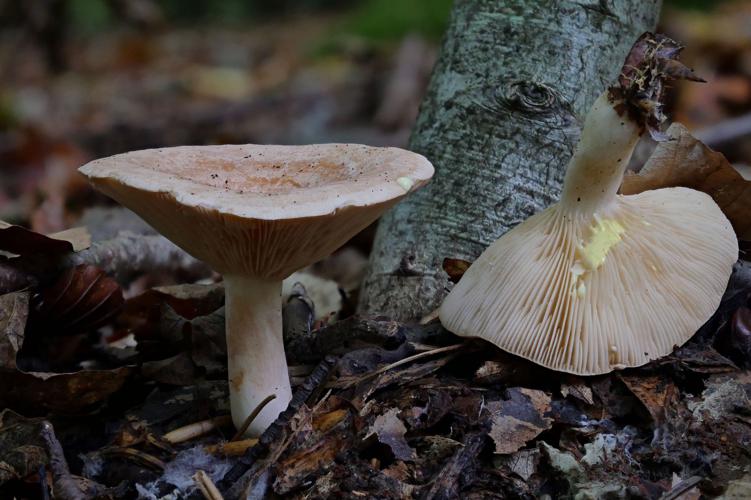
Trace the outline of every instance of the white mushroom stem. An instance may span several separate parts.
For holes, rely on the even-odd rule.
[[[273,394],[277,397],[266,405],[246,430],[245,436],[259,436],[287,406],[292,396],[284,349],[282,327],[281,281],[266,281],[240,276],[225,276],[226,314],[226,326],[231,412],[234,425],[239,428],[248,416],[267,396]]]
[[[587,115],[578,146],[567,168],[561,200],[561,206],[570,211],[590,214],[608,205],[614,200],[623,177],[624,172],[641,132],[640,127],[630,119],[626,112],[620,117],[609,100],[606,91],[597,100]]]

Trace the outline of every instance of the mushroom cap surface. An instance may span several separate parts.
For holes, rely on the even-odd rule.
[[[93,161],[79,169],[99,190],[131,209],[187,252],[208,263],[218,272],[248,275],[260,278],[281,279],[295,271],[330,254],[409,192],[427,183],[433,173],[433,166],[421,155],[396,148],[381,148],[350,144],[322,144],[302,146],[223,145],[219,146],[186,146],[135,151]]]
[[[565,209],[559,203],[533,216],[498,239],[470,267],[440,307],[440,318],[445,327],[458,335],[483,338],[507,351],[554,370],[583,375],[595,375],[626,367],[639,366],[667,354],[693,336],[717,309],[738,254],[737,240],[729,221],[708,195],[687,188],[668,188],[619,197],[594,217]]]

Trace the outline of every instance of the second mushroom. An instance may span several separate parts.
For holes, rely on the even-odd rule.
[[[627,164],[640,135],[646,128],[655,131],[660,122],[664,79],[692,77],[691,72],[675,60],[681,47],[667,37],[647,33],[634,45],[617,83],[598,98],[587,116],[577,149],[569,163],[560,201],[517,226],[488,247],[470,267],[439,308],[443,326],[458,335],[485,339],[503,349],[551,369],[582,375],[592,375],[640,365],[667,354],[688,340],[717,309],[738,253],[738,242],[727,217],[707,194],[684,188],[666,188],[623,197],[617,194]]]

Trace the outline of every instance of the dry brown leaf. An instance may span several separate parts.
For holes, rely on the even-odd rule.
[[[680,186],[695,189],[709,194],[720,207],[731,222],[739,238],[744,239],[751,239],[751,181],[746,180],[734,169],[723,155],[711,149],[692,136],[684,126],[678,123],[673,123],[666,133],[672,140],[659,143],[654,152],[645,165],[637,174],[628,172],[624,177],[620,193],[628,195],[655,189]]]
[[[521,388],[512,388],[507,391],[508,400],[487,402],[486,407],[491,412],[491,429],[488,433],[495,443],[495,454],[510,454],[516,452],[541,433],[552,426],[553,419],[544,415],[550,411],[551,396],[543,391]]]
[[[404,436],[407,431],[406,427],[402,421],[398,418],[399,408],[391,408],[381,415],[378,416],[367,432],[366,439],[375,434],[380,442],[389,446],[396,459],[406,461],[414,461],[416,456],[414,451],[408,444]]]
[[[670,380],[658,375],[652,376],[635,375],[630,376],[619,374],[619,377],[624,383],[629,390],[642,404],[649,413],[656,425],[662,425],[665,421],[667,412],[669,412],[671,403],[676,397],[678,392],[675,385]]]
[[[83,264],[62,272],[57,280],[40,292],[37,304],[39,326],[47,334],[77,333],[95,329],[105,324],[118,314],[124,302],[122,290],[117,282],[108,276],[100,269],[94,266]]]
[[[129,316],[146,321],[155,321],[160,317],[162,304],[167,304],[180,316],[189,320],[212,313],[222,306],[224,302],[224,289],[222,284],[201,285],[197,284],[182,284],[152,288],[126,302],[124,312]]]
[[[593,390],[582,381],[572,377],[569,381],[561,384],[561,392],[562,396],[566,397],[570,396],[589,405],[594,405]]]
[[[71,373],[26,372],[18,369],[16,357],[23,345],[27,316],[29,309],[29,292],[18,292],[0,296],[0,381],[0,407],[9,407],[36,414],[50,411],[63,414],[73,414],[87,410],[106,399],[121,388],[133,372],[135,367],[127,366],[109,370],[84,370]]]
[[[88,411],[120,390],[135,370],[133,366],[124,366],[115,369],[107,370],[85,370],[69,373],[55,373],[8,371],[0,371],[0,378],[3,382],[0,386],[0,406],[13,408],[29,413],[51,412],[70,415]]]
[[[279,473],[274,482],[273,488],[277,494],[284,495],[296,488],[307,479],[321,473],[331,467],[337,454],[341,451],[345,444],[342,436],[333,435],[324,438],[310,447],[299,451],[280,461],[277,466]]]
[[[10,253],[13,256],[19,255],[36,254],[54,256],[61,255],[73,251],[74,247],[72,243],[64,238],[58,238],[53,235],[47,236],[23,227],[0,221],[0,250]]]
[[[48,237],[53,239],[67,241],[71,243],[74,252],[78,252],[86,249],[90,247],[92,242],[92,238],[86,226],[80,226],[53,233],[48,235]]]

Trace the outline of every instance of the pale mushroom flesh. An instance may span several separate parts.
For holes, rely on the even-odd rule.
[[[428,182],[434,170],[423,156],[395,148],[377,148],[346,143],[304,146],[263,146],[253,145],[193,146],[137,151],[94,161],[79,169],[99,190],[130,208],[172,241],[222,274],[225,282],[227,335],[231,409],[235,426],[240,427],[248,415],[270,394],[276,396],[253,421],[245,434],[258,436],[286,407],[292,396],[282,338],[281,295],[282,280],[294,272],[330,254],[404,196]]]

